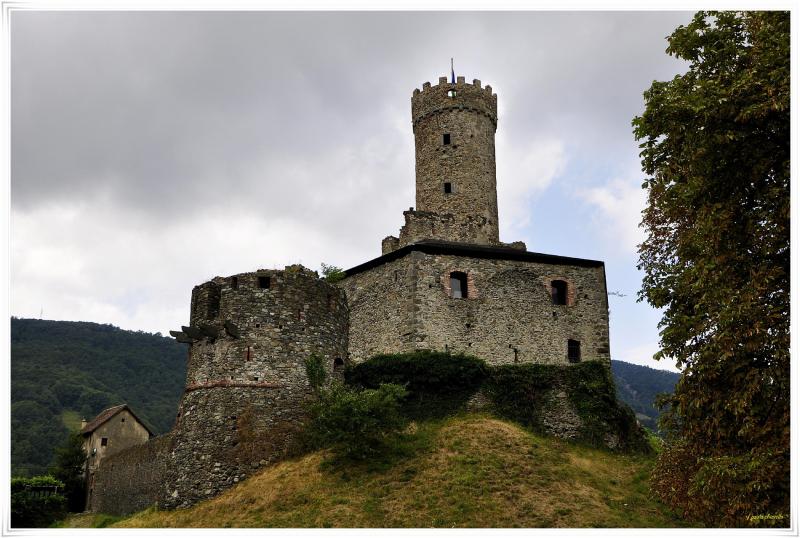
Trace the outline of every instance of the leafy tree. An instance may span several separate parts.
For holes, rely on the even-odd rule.
[[[321,272],[324,279],[331,283],[337,282],[341,280],[345,277],[345,272],[342,268],[332,265],[321,263]]]
[[[84,470],[87,456],[83,446],[83,439],[80,433],[72,433],[65,438],[62,445],[56,449],[56,453],[53,465],[50,470],[51,475],[62,482],[67,500],[67,507],[70,512],[80,512],[84,510],[86,496]]]
[[[788,524],[789,476],[789,281],[790,81],[788,12],[700,12],[669,36],[667,52],[691,63],[687,72],[667,82],[654,82],[645,95],[646,111],[633,121],[635,137],[641,141],[643,170],[647,173],[648,204],[641,222],[648,236],[639,249],[640,267],[645,273],[640,298],[665,311],[660,323],[661,349],[655,358],[672,358],[683,371],[663,421],[671,436],[653,474],[653,488],[663,499],[689,517],[711,525]],[[756,519],[759,514],[785,514],[783,519]]]

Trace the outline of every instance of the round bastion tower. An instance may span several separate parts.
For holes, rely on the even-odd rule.
[[[180,340],[190,344],[186,383],[174,429],[171,456],[171,476],[167,477],[164,506],[170,508],[188,506],[230,487],[262,465],[283,455],[302,425],[307,401],[313,394],[306,371],[305,360],[313,355],[321,358],[329,379],[340,375],[347,360],[349,316],[345,293],[303,266],[293,265],[281,270],[265,270],[215,278],[194,288],[192,292],[190,324],[174,335]]]
[[[497,123],[497,98],[490,85],[483,88],[477,79],[470,84],[465,83],[463,75],[454,83],[448,82],[446,77],[440,77],[438,85],[434,86],[427,82],[419,89],[414,90],[411,101],[413,130],[415,139],[416,209],[405,212],[406,224],[401,231],[399,246],[428,239],[495,245],[499,243],[495,153],[495,134]]]

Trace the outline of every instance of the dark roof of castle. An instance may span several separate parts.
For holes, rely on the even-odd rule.
[[[90,434],[100,426],[112,418],[121,411],[126,410],[149,432],[151,437],[154,435],[150,428],[139,418],[127,404],[123,404],[103,410],[94,419],[89,422],[81,429],[80,433],[84,435]]]
[[[492,246],[433,240],[427,240],[410,244],[344,271],[346,276],[351,276],[403,257],[415,250],[427,254],[441,254],[477,258],[514,260],[550,264],[570,265],[588,267],[600,267],[604,265],[602,261],[577,258],[530,252],[510,247],[498,246]]]

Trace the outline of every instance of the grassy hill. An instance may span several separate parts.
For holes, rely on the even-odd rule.
[[[54,321],[11,318],[11,349],[11,475],[29,476],[44,473],[52,460],[55,447],[62,443],[68,433],[79,428],[81,418],[91,419],[104,408],[121,403],[128,403],[156,434],[171,429],[185,381],[187,347],[161,335],[123,330],[112,326],[85,322]]]
[[[648,495],[647,479],[654,457],[625,455],[579,446],[533,434],[513,424],[483,415],[468,415],[416,425],[412,451],[392,462],[352,465],[323,463],[327,453],[319,452],[272,466],[213,499],[184,510],[170,511],[147,510],[116,522],[114,527],[673,527],[686,525]],[[86,515],[70,518],[68,526],[106,525],[112,521],[108,516]]]

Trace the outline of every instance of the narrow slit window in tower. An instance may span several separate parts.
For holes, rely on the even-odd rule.
[[[580,341],[569,339],[568,342],[568,358],[569,362],[574,363],[580,362],[581,358],[581,352]]]
[[[269,289],[270,287],[270,277],[268,276],[259,276],[258,278],[258,282],[259,288],[264,289]]]
[[[443,145],[450,145],[451,142],[450,135],[449,133],[444,133],[443,136]]]
[[[465,273],[456,271],[450,273],[450,285],[453,298],[468,298],[467,281],[467,276]]]
[[[233,290],[238,289],[238,277],[234,276],[230,278],[230,285]]]
[[[562,280],[553,280],[551,283],[551,289],[552,303],[556,305],[567,305],[567,291],[568,287],[566,282]]]
[[[448,182],[445,182],[444,185],[444,193],[446,194],[450,194],[453,192],[452,189],[452,183]]]

